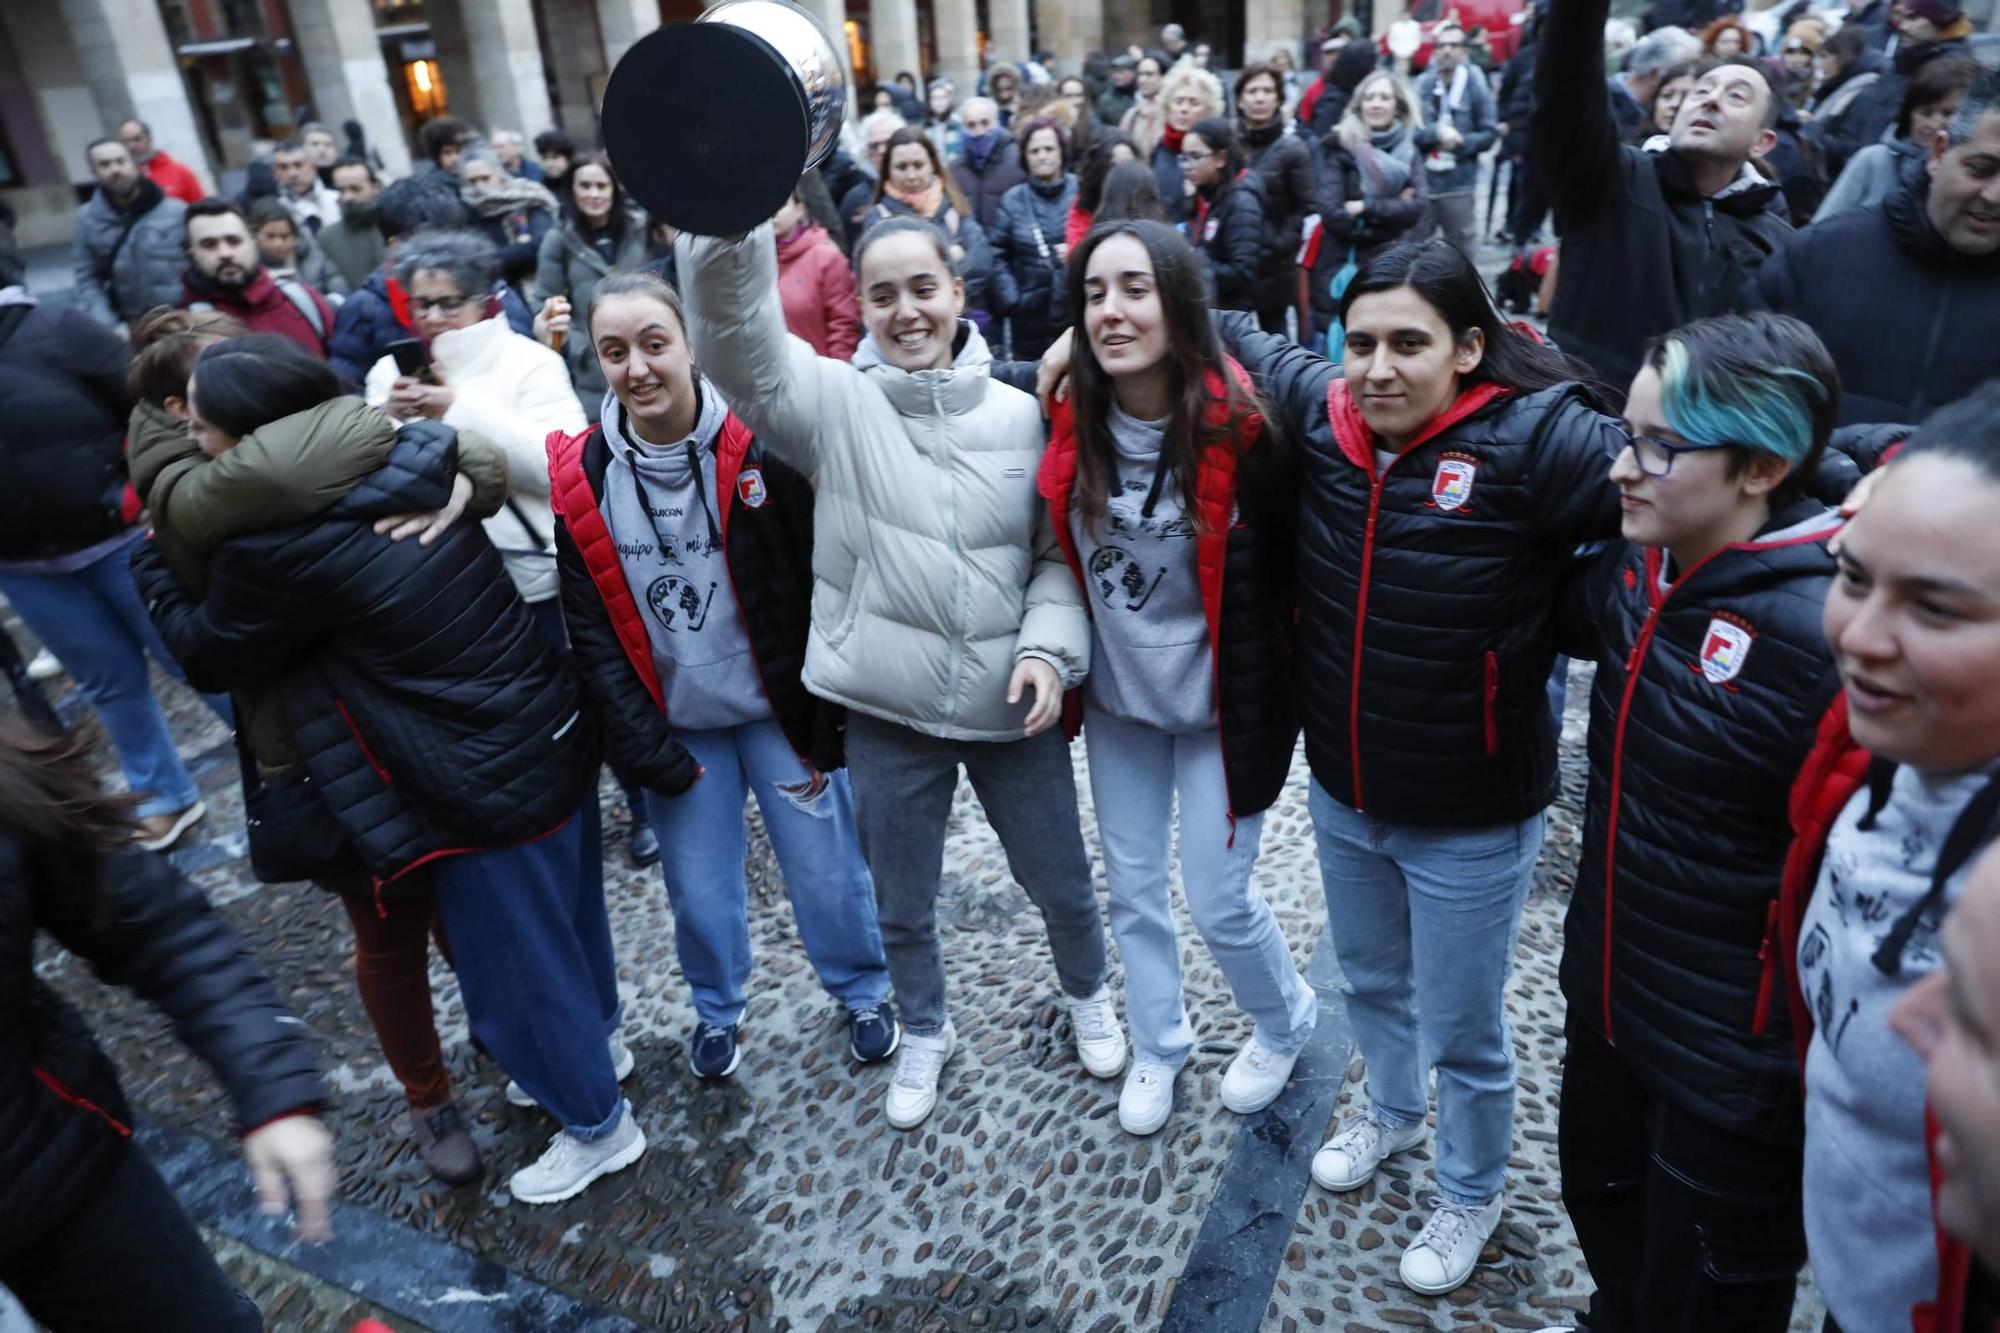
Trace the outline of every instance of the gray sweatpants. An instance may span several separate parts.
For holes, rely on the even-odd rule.
[[[874,880],[880,929],[903,1025],[912,1035],[935,1036],[946,1026],[946,981],[936,922],[936,909],[948,820],[962,764],[988,820],[1001,842],[1012,873],[1042,914],[1062,990],[1071,998],[1089,997],[1104,983],[1107,967],[1103,930],[1083,840],[1069,748],[1059,729],[1013,742],[971,742],[939,739],[900,725],[850,712],[845,751],[862,850]]]

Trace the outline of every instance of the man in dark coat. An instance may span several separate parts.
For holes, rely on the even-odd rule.
[[[1897,120],[1907,87],[1920,69],[1938,59],[1971,57],[1973,52],[1965,38],[1971,27],[1966,15],[1947,0],[1906,0],[1908,15],[1901,26],[1895,53],[1880,66],[1880,75],[1857,94],[1835,127],[1821,132],[1820,138],[1828,159],[1835,169],[1861,148],[1878,140]]]
[[[1003,196],[1015,186],[1027,180],[1017,144],[999,127],[997,106],[989,97],[968,98],[959,111],[963,129],[960,155],[949,165],[953,178],[982,228],[991,231]]]
[[[1774,145],[1777,99],[1761,70],[1750,62],[1724,62],[1705,73],[1682,104],[1664,152],[1620,145],[1601,74],[1606,0],[1552,0],[1536,69],[1533,149],[1565,243],[1549,333],[1563,350],[1588,362],[1607,383],[1621,388],[1631,382],[1647,339],[1700,317],[1730,310],[1736,292],[1790,230],[1778,187],[1757,173],[1748,160]]]
[[[1795,315],[1813,327],[1833,353],[1845,389],[1842,422],[1920,421],[1934,410],[1964,397],[1995,373],[1995,347],[2000,345],[2000,73],[1988,71],[1969,89],[1958,114],[1931,150],[1926,169],[1874,208],[1837,215],[1792,236],[1742,293],[1743,305]]]
[[[132,323],[154,306],[175,304],[179,296],[181,270],[185,262],[183,225],[187,204],[166,195],[159,184],[145,177],[125,146],[116,139],[103,139],[88,147],[88,158],[99,188],[79,212],[75,226],[74,288],[77,306],[105,324]]]

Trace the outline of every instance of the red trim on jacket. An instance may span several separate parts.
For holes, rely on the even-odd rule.
[[[36,1066],[33,1070],[35,1077],[51,1092],[66,1104],[97,1116],[121,1137],[130,1138],[133,1132],[130,1127],[55,1077],[43,1068]]]
[[[653,659],[650,636],[626,578],[611,534],[599,508],[599,497],[592,487],[582,459],[590,437],[602,427],[592,426],[571,437],[552,431],[545,441],[550,466],[552,509],[568,530],[603,601],[621,646],[656,707],[665,713],[664,694]],[[728,557],[728,532],[744,461],[754,441],[753,431],[732,412],[726,416],[716,443],[716,500],[725,567],[736,595],[733,564]],[[754,651],[750,654],[762,689],[769,699],[761,662]],[[743,615],[740,594],[737,598],[738,616]],[[816,771],[808,756],[799,756]]]
[[[1802,923],[1815,888],[1831,831],[1844,809],[1865,784],[1871,755],[1854,741],[1848,723],[1848,703],[1845,691],[1837,695],[1820,723],[1815,742],[1792,789],[1789,811],[1794,838],[1785,864],[1776,922],[1802,1081],[1815,1024],[1799,983],[1797,961]],[[1936,1199],[1943,1179],[1934,1151],[1939,1126],[1926,1106],[1925,1135],[1936,1244],[1939,1256],[1939,1282],[1936,1300],[1916,1305],[1911,1315],[1911,1333],[1961,1333],[1973,1268],[1971,1251],[1936,1224]]]
[[[1671,598],[1708,564],[1725,553],[1780,549],[1824,541],[1840,529],[1836,518],[1829,527],[1806,534],[1768,541],[1755,539],[1724,545],[1691,565],[1662,590],[1660,583],[1665,557],[1660,547],[1649,547],[1644,554],[1644,592],[1649,604],[1648,614],[1623,663],[1625,678],[1614,729],[1608,799],[1604,881],[1604,925],[1601,1014],[1605,1042],[1615,1045],[1612,1015],[1612,995],[1616,870],[1625,741],[1633,701],[1660,617]],[[1765,966],[1752,1030],[1761,1035],[1775,961],[1771,959],[1770,926],[1775,918],[1767,914],[1767,931],[1758,953]]]
[[[1242,452],[1253,446],[1263,431],[1263,416],[1251,411],[1242,422],[1234,448],[1207,447],[1197,459],[1194,508],[1201,530],[1196,540],[1197,575],[1210,641],[1211,669],[1215,690],[1221,690],[1220,629],[1228,539],[1237,500],[1237,468]],[[1050,437],[1039,469],[1037,489],[1050,508],[1051,523],[1065,558],[1082,591],[1086,613],[1090,613],[1088,585],[1069,519],[1078,468],[1073,402],[1066,401],[1054,405]],[[1205,418],[1211,428],[1228,424],[1230,403],[1222,375],[1211,369],[1204,379],[1209,398]],[[1080,690],[1072,690],[1065,706],[1065,723],[1072,740],[1081,726]],[[1227,372],[1246,397],[1254,391],[1248,374],[1237,361],[1226,358]],[[1221,732],[1219,701],[1212,700],[1227,771],[1227,739]],[[1233,832],[1236,819],[1233,797],[1229,817]]]
[[[1354,810],[1364,811],[1360,736],[1361,687],[1367,608],[1380,507],[1388,474],[1398,461],[1511,390],[1487,381],[1465,390],[1453,404],[1435,418],[1377,474],[1373,432],[1364,419],[1344,378],[1334,377],[1328,389],[1327,406],[1332,435],[1343,456],[1370,476],[1371,487],[1365,527],[1361,572],[1357,591],[1349,708],[1350,744]]]

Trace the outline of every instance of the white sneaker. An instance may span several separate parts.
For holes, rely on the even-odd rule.
[[[948,1023],[943,1033],[933,1036],[920,1036],[904,1031],[895,1069],[885,1100],[885,1112],[890,1126],[899,1129],[910,1129],[922,1123],[932,1111],[937,1101],[937,1087],[944,1066],[956,1051],[955,1029]]]
[[[614,1034],[609,1040],[609,1050],[616,1079],[622,1083],[634,1070],[636,1062],[632,1053],[619,1034]],[[534,1108],[538,1104],[517,1082],[510,1079],[505,1090],[506,1100],[512,1105],[523,1108]]]
[[[1122,1128],[1128,1133],[1140,1136],[1150,1135],[1158,1131],[1170,1116],[1174,1102],[1174,1085],[1179,1069],[1167,1063],[1142,1056],[1135,1059],[1126,1075],[1119,1100],[1119,1117]]]
[[[1272,1051],[1253,1035],[1229,1065],[1221,1085],[1221,1099],[1226,1108],[1242,1115],[1262,1110],[1278,1097],[1290,1077],[1298,1057],[1297,1052],[1282,1054]]]
[[[523,1204],[550,1204],[573,1198],[601,1177],[630,1166],[642,1156],[648,1143],[632,1115],[629,1102],[622,1102],[620,1120],[612,1132],[603,1138],[586,1144],[565,1131],[554,1135],[540,1160],[514,1173],[509,1182],[512,1195]]]
[[[1088,1072],[1096,1077],[1106,1079],[1116,1077],[1126,1066],[1127,1046],[1109,990],[1101,986],[1092,996],[1083,999],[1066,998],[1079,1057]]]
[[[1446,1294],[1463,1284],[1472,1273],[1482,1249],[1496,1227],[1501,1213],[1501,1200],[1498,1196],[1479,1207],[1465,1207],[1440,1201],[1424,1227],[1402,1256],[1398,1272],[1404,1285],[1421,1294],[1433,1296]]]
[[[1346,1123],[1315,1155],[1312,1165],[1312,1177],[1322,1187],[1335,1192],[1344,1192],[1358,1188],[1372,1179],[1383,1162],[1390,1156],[1417,1146],[1424,1138],[1426,1128],[1422,1121],[1400,1129],[1390,1129],[1367,1114]]]

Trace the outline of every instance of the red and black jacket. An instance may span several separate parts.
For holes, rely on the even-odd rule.
[[[1630,1069],[1653,1093],[1707,1124],[1797,1152],[1803,1131],[1797,1074],[1783,1001],[1776,995],[1779,880],[1792,837],[1785,792],[1813,744],[1811,725],[1841,688],[1821,626],[1821,609],[1836,565],[1825,544],[1840,520],[1816,501],[1803,500],[1774,515],[1756,539],[1723,547],[1663,586],[1664,552],[1619,541],[1581,575],[1566,602],[1560,646],[1597,664],[1589,737],[1589,779],[1581,857],[1566,923],[1561,979],[1571,1016],[1617,1048]]]
[[[547,440],[561,599],[575,657],[609,748],[624,768],[650,789],[677,796],[695,781],[699,766],[672,734],[647,629],[600,508],[611,451],[600,426],[575,435],[552,432]],[[844,710],[808,694],[801,679],[810,621],[812,588],[813,496],[807,480],[765,452],[747,426],[731,413],[716,443],[716,496],[727,567],[756,667],[775,719],[798,756],[819,772],[833,771],[843,764]]]
[[[1846,806],[1867,786],[1872,756],[1854,741],[1849,728],[1845,693],[1836,696],[1820,722],[1812,748],[1792,787],[1789,803],[1793,840],[1784,865],[1777,924],[1800,1081],[1815,1025],[1800,984],[1797,961],[1802,923],[1818,880],[1831,831]],[[1967,1309],[1977,1265],[1970,1249],[1938,1227],[1935,1235],[1940,1259],[1938,1297],[1912,1309],[1911,1333],[1974,1333]],[[1930,1177],[1934,1213],[1941,1175],[1933,1154]],[[1927,1112],[1925,1129],[1927,1148],[1934,1149],[1937,1126]]]
[[[1335,800],[1388,822],[1439,828],[1470,828],[1525,820],[1545,808],[1557,793],[1557,736],[1545,689],[1555,658],[1553,612],[1578,546],[1619,532],[1618,495],[1606,476],[1614,446],[1623,447],[1624,430],[1572,382],[1521,395],[1485,383],[1471,387],[1385,467],[1378,465],[1375,440],[1348,392],[1339,367],[1289,340],[1261,333],[1248,315],[1222,311],[1216,320],[1300,450],[1297,669],[1306,754],[1314,778]]]
[[[1275,802],[1286,780],[1298,733],[1296,698],[1291,672],[1290,609],[1291,514],[1296,510],[1289,487],[1278,484],[1281,468],[1256,467],[1256,482],[1249,481],[1251,450],[1277,451],[1261,417],[1251,414],[1235,440],[1209,445],[1198,461],[1191,513],[1199,517],[1203,533],[1196,538],[1197,572],[1209,634],[1216,696],[1215,704],[1232,819],[1261,812]],[[1057,403],[1037,482],[1061,548],[1080,586],[1087,585],[1069,519],[1078,467],[1073,405]],[[1220,373],[1208,373],[1212,424],[1227,421],[1228,406]],[[1073,739],[1081,724],[1080,691],[1071,691],[1064,718]],[[1247,388],[1248,376],[1232,361],[1229,373]]]

